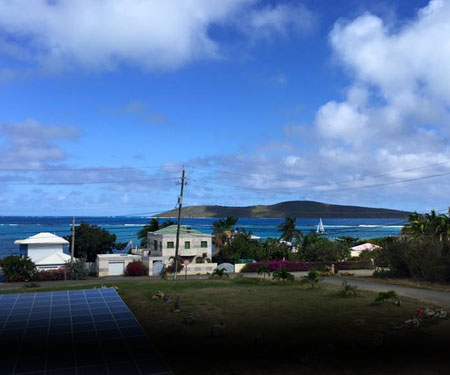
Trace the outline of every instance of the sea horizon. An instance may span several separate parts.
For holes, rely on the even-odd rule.
[[[49,232],[62,237],[71,234],[72,216],[9,216],[0,216],[0,258],[9,255],[16,255],[20,252],[18,246],[14,245],[14,240],[23,239],[41,232]],[[398,236],[407,222],[403,219],[381,218],[322,218],[326,232],[324,236],[331,239],[343,236],[351,236],[366,239],[389,236]],[[76,224],[83,222],[94,224],[115,234],[118,242],[128,242],[132,240],[135,246],[140,244],[137,235],[140,229],[149,222],[152,216],[81,216],[76,218]],[[234,229],[242,229],[262,239],[279,237],[278,225],[283,222],[283,218],[239,218]],[[219,218],[182,218],[182,224],[191,226],[192,228],[205,233],[212,234],[213,224]],[[305,234],[315,231],[320,217],[315,218],[297,218],[297,227]],[[177,222],[177,218],[158,218],[162,221],[171,220]]]

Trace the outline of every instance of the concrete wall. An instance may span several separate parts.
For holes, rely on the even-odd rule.
[[[109,276],[109,262],[115,262],[124,261],[124,269],[126,268],[127,264],[133,261],[137,260],[141,260],[142,257],[137,255],[119,254],[102,254],[97,256],[97,273],[99,277]]]
[[[43,245],[33,244],[29,244],[28,247],[28,257],[34,262],[38,260],[51,255],[56,252],[63,252],[63,245],[61,244],[53,244]]]
[[[217,263],[194,263],[196,262],[189,264],[187,267],[185,266],[182,271],[177,274],[181,276],[185,275],[189,275],[208,274],[206,273],[212,274],[212,273],[217,267]]]

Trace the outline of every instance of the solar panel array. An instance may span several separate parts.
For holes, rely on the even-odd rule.
[[[84,290],[30,293],[0,295],[0,374],[14,374],[41,375],[45,374],[72,375],[155,374],[164,375],[172,373],[149,340],[137,320],[113,288]]]

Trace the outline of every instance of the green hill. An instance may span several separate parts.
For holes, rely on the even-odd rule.
[[[242,207],[208,205],[194,206],[187,206],[182,209],[182,217],[201,217],[216,218],[230,216],[241,218],[281,218],[288,217],[311,218],[316,218],[320,217],[325,218],[405,218],[410,212],[389,209],[327,204],[313,201],[288,201],[270,205],[261,205]],[[168,211],[155,215],[159,217],[177,217],[177,209]]]

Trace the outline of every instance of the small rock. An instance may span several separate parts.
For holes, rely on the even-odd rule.
[[[356,327],[367,325],[367,322],[363,319],[356,319],[354,320],[353,321],[353,325]]]
[[[163,299],[165,295],[162,291],[159,291],[155,293],[152,297],[152,299]]]
[[[221,323],[216,324],[212,327],[210,332],[211,334],[211,336],[216,337],[222,336],[225,334],[226,330],[226,326],[224,323],[220,322]]]
[[[192,313],[184,317],[184,323],[188,325],[194,324],[196,322],[196,318],[194,314]]]
[[[425,308],[424,312],[424,316],[427,318],[431,318],[435,317],[435,312],[432,310],[428,308]]]

